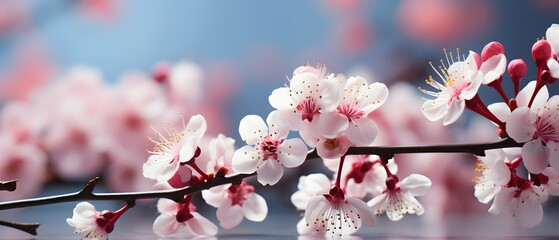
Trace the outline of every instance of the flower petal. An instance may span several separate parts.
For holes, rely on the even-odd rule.
[[[557,24],[552,24],[546,31],[546,40],[548,41],[555,52],[559,52],[559,25]]]
[[[442,118],[448,113],[449,107],[448,101],[450,101],[450,98],[444,98],[440,97],[433,100],[426,100],[422,105],[422,112],[427,119],[431,121],[436,121]]]
[[[201,115],[193,115],[190,119],[184,131],[185,137],[183,137],[183,144],[180,150],[180,161],[183,162],[189,161],[194,155],[196,150],[202,139],[205,133],[207,128],[207,124],[205,118]]]
[[[423,175],[417,174],[412,174],[402,180],[400,184],[403,193],[409,194],[408,193],[414,196],[421,196],[425,195],[431,186],[431,184],[432,184],[430,179]]]
[[[366,117],[354,121],[354,122],[349,124],[346,133],[347,138],[355,145],[360,146],[366,146],[371,145],[374,141],[378,133],[378,129],[375,123],[372,119]]]
[[[484,73],[484,78],[482,82],[482,84],[488,84],[501,77],[505,71],[507,67],[507,62],[506,58],[504,54],[499,54],[491,57],[484,62],[482,64],[480,67],[480,71]]]
[[[388,200],[388,195],[386,194],[381,194],[379,195],[378,195],[369,201],[368,201],[367,205],[371,207],[371,208],[375,214],[382,214],[384,211],[384,207],[383,207]]]
[[[454,123],[460,117],[463,112],[465,108],[465,101],[461,99],[456,99],[451,102],[451,103],[447,113],[444,118],[443,123],[444,126]]]
[[[165,154],[163,155],[152,155],[148,158],[147,162],[143,164],[143,173],[144,177],[156,180],[160,182],[165,182],[172,178],[180,166],[179,161],[173,160],[173,156]]]
[[[268,131],[270,136],[275,139],[285,139],[287,136],[289,132],[289,127],[286,122],[290,120],[288,119],[283,119],[285,118],[285,114],[281,114],[280,111],[276,110],[277,111],[272,111],[268,116],[266,121],[269,127]]]
[[[161,214],[161,215],[157,217],[153,224],[153,232],[157,235],[161,237],[164,237],[172,235],[177,232],[180,226],[180,225],[179,221],[178,223],[175,216],[170,214]]]
[[[364,223],[365,223],[369,226],[373,226],[375,223],[375,219],[374,215],[372,211],[366,203],[359,199],[351,197],[348,197],[347,200],[348,204],[357,210],[356,212],[358,212],[360,217]]]
[[[551,58],[547,61],[547,65],[549,69],[550,73],[553,78],[559,78],[559,62],[553,58]]]
[[[261,159],[260,153],[251,146],[247,145],[235,151],[232,160],[232,167],[235,172],[240,173],[252,173],[256,171],[258,163]]]
[[[268,208],[265,199],[261,196],[260,195],[253,192],[246,195],[246,200],[243,204],[242,208],[242,212],[247,219],[251,221],[258,222],[259,222],[263,221],[266,217],[268,212]]]
[[[201,215],[195,212],[192,212],[193,217],[186,221],[191,230],[195,233],[200,235],[209,236],[213,236],[217,234],[217,226],[216,226],[210,221]]]
[[[530,173],[539,174],[548,166],[550,153],[548,147],[544,146],[541,140],[538,139],[525,143],[522,148],[522,152],[523,162],[526,168]]]
[[[495,115],[500,121],[505,122],[507,121],[507,119],[511,112],[509,107],[506,103],[502,102],[497,102],[499,103],[490,104],[488,107],[489,111]]]
[[[223,202],[218,208],[216,212],[217,218],[219,220],[220,224],[223,228],[229,229],[234,227],[241,223],[241,222],[243,218],[242,207],[239,205],[232,205],[232,203],[231,199],[227,198]]]
[[[496,194],[493,203],[488,211],[489,212],[493,214],[498,214],[507,213],[511,211],[511,205],[513,202],[513,198],[516,191],[516,188],[512,187],[510,188],[505,188]]]
[[[549,153],[549,161],[550,165],[555,171],[559,171],[559,142],[549,141],[548,143],[547,141],[547,146]]]
[[[512,112],[507,120],[506,128],[508,135],[518,142],[526,142],[532,140],[536,129],[534,126],[535,121],[537,117],[535,113],[531,109],[527,107],[519,107]]]
[[[361,110],[363,110],[365,115],[366,116],[373,111],[384,104],[384,103],[388,97],[389,91],[385,84],[376,82],[369,85],[365,95],[366,99],[367,103],[368,102]]]
[[[271,106],[278,110],[291,109],[295,108],[294,104],[293,99],[290,95],[290,89],[286,87],[282,87],[272,91],[272,93],[268,98],[269,102]]]
[[[337,136],[348,128],[348,124],[349,122],[346,116],[341,114],[336,111],[330,112],[321,114],[319,118],[317,118],[317,129],[320,135],[326,138],[333,138]]]
[[[338,77],[329,77],[318,82],[319,86],[318,89],[320,101],[318,103],[321,113],[332,112],[337,108],[338,104],[340,91],[341,87],[340,80]]]
[[[284,170],[282,165],[277,161],[272,159],[264,160],[264,164],[257,169],[257,180],[263,185],[270,184],[268,185],[273,185],[277,183],[281,178],[283,174]]]
[[[328,201],[323,197],[325,196],[318,196],[311,198],[305,209],[305,213],[304,218],[307,223],[311,223],[315,221],[315,219],[319,219],[319,216],[322,211],[328,206]]]
[[[225,184],[219,186],[213,187],[207,190],[203,190],[202,192],[202,196],[206,203],[212,206],[217,208],[223,204],[223,203],[227,198],[227,189],[232,185],[230,184]]]
[[[265,137],[268,133],[268,128],[264,121],[260,116],[254,115],[248,115],[242,118],[239,125],[239,132],[242,139],[244,141],[249,145],[255,144]]]
[[[543,217],[543,210],[541,204],[535,199],[531,197],[523,197],[525,191],[529,190],[524,190],[520,197],[521,198],[519,202],[516,210],[513,214],[513,216],[516,221],[520,226],[525,228],[529,228],[533,227],[537,225],[542,221]]]
[[[307,154],[307,148],[305,144],[302,140],[298,138],[293,138],[295,139],[290,139],[286,140],[277,147],[278,155],[278,160],[284,167],[291,168],[296,167],[300,165],[305,161]]]
[[[527,107],[530,100],[535,90],[536,85],[536,81],[531,81],[519,92],[516,98],[515,98],[519,107]],[[537,109],[543,107],[547,101],[549,97],[549,94],[548,90],[546,86],[543,86],[538,92],[532,104],[531,108],[533,109]]]

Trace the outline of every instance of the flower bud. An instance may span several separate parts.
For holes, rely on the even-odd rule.
[[[168,79],[170,68],[169,64],[165,62],[160,62],[162,63],[159,63],[155,66],[153,74],[153,78],[159,83],[163,83],[164,82]]]
[[[540,67],[544,65],[550,57],[551,55],[551,47],[548,41],[544,39],[538,41],[533,45],[532,50],[532,55],[537,66]]]
[[[489,43],[483,48],[481,56],[482,61],[484,62],[491,57],[500,54],[505,54],[505,50],[502,44],[498,42],[494,41]]]
[[[510,75],[513,80],[517,79],[519,80],[525,76],[527,72],[527,66],[525,62],[521,59],[515,59],[511,61],[508,66],[508,71]]]

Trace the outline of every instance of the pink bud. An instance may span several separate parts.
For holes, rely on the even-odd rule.
[[[540,67],[544,65],[550,57],[551,55],[551,47],[548,41],[544,39],[538,41],[533,45],[532,50],[532,55],[534,59],[537,66]]]
[[[471,51],[470,52],[470,53],[473,57],[476,62],[476,63],[478,70],[481,66],[482,62],[482,60],[479,54],[475,52]]]
[[[491,57],[500,54],[505,54],[505,50],[502,44],[498,42],[494,41],[489,43],[483,48],[481,56],[483,62],[484,62]]]
[[[519,79],[519,80],[524,77],[527,73],[527,66],[525,62],[521,59],[515,59],[511,61],[508,66],[508,71],[512,79]]]
[[[159,83],[162,83],[166,81],[168,77],[170,69],[170,68],[169,64],[165,62],[160,62],[162,63],[159,63],[155,66],[153,74],[153,78]]]

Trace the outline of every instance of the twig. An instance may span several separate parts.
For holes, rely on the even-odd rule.
[[[16,178],[15,180],[7,181],[0,181],[0,191],[9,191],[11,192],[16,190],[17,181],[19,181]]]
[[[38,223],[17,223],[4,221],[0,220],[0,225],[10,227],[28,233],[32,235],[37,235],[37,228],[41,225]]]
[[[184,196],[220,185],[232,183],[238,184],[245,178],[256,175],[256,173],[231,175],[226,177],[223,172],[219,172],[211,181],[201,183],[196,185],[177,189],[158,191],[115,193],[93,193],[94,188],[100,178],[91,179],[86,186],[80,191],[73,193],[36,198],[18,200],[0,203],[0,210],[38,206],[65,202],[84,201],[84,200],[97,201],[118,200],[123,201],[132,206],[137,199],[167,198],[179,203],[184,201]],[[477,155],[484,155],[485,150],[501,148],[518,147],[523,145],[508,138],[489,143],[445,145],[421,146],[408,146],[386,147],[382,146],[366,147],[350,147],[346,155],[379,155],[384,161],[392,158],[394,154],[417,153],[471,153]],[[311,150],[307,155],[306,159],[313,159],[319,157],[316,150]],[[7,227],[11,225],[1,224]]]

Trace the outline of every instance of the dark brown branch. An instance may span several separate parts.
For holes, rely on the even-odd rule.
[[[17,180],[18,182],[17,178],[16,180],[6,181],[0,181],[0,191],[9,191],[11,192],[16,190]]]
[[[37,228],[38,228],[40,224],[38,223],[16,223],[4,221],[0,220],[0,225],[13,228],[28,233],[32,235],[37,235]]]
[[[94,201],[99,201],[116,200],[123,201],[132,206],[137,199],[144,199],[165,198],[180,202],[184,202],[184,195],[194,193],[220,185],[231,183],[239,183],[245,178],[256,175],[256,173],[248,174],[239,174],[225,177],[223,172],[218,172],[215,178],[210,181],[191,186],[178,189],[159,191],[133,192],[121,193],[93,193],[94,188],[99,179],[97,178],[90,180],[86,186],[81,191],[73,193],[45,197],[4,202],[0,203],[0,210],[38,206],[66,202],[83,201],[87,200]],[[350,147],[346,155],[378,155],[385,161],[391,158],[396,154],[415,153],[471,153],[477,155],[484,155],[485,150],[501,148],[516,147],[523,146],[509,138],[489,143],[445,145],[421,146],[409,146],[387,147],[382,146],[364,147]],[[313,159],[319,157],[315,149],[308,153],[306,159]]]

